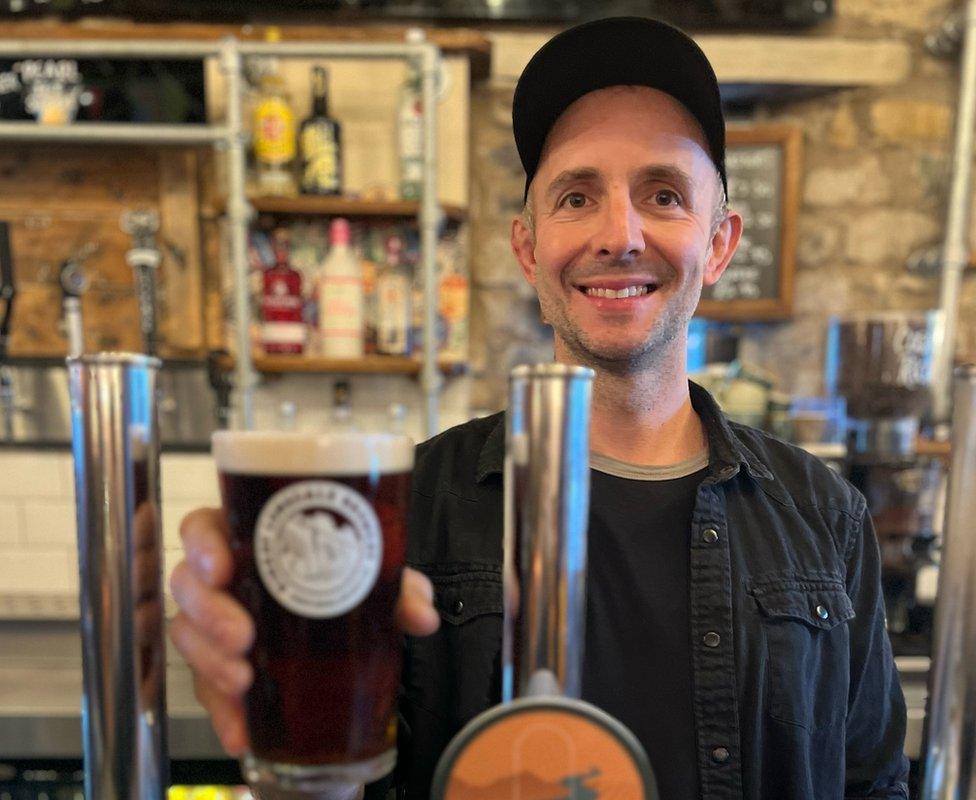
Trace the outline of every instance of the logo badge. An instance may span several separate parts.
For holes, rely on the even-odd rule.
[[[360,604],[375,584],[382,563],[383,543],[379,521],[370,503],[346,485],[331,481],[319,480],[294,483],[274,494],[259,515],[254,538],[255,558],[260,576],[266,588],[282,606],[296,614],[312,618],[330,618],[342,615]]]
[[[432,800],[564,800],[597,800],[615,798],[631,800],[658,800],[656,781],[644,750],[631,732],[600,709],[579,700],[548,696],[520,699],[492,708],[473,719],[449,744],[436,769],[431,794]]]

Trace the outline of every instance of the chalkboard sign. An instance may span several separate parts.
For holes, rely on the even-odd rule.
[[[732,127],[728,128],[726,157],[730,206],[743,216],[743,234],[737,251],[726,271],[715,285],[705,288],[697,313],[701,317],[724,320],[768,320],[788,318],[791,314],[799,182],[801,134],[799,128],[788,126],[758,126],[746,128]]]

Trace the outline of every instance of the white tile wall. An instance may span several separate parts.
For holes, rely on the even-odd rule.
[[[161,491],[165,499],[182,500],[201,500],[213,501],[219,498],[216,472],[211,457],[202,455],[165,454],[161,464]]]
[[[21,501],[24,525],[26,544],[32,547],[62,546],[72,548],[76,547],[76,513],[73,496],[69,500],[55,499],[25,498]]]
[[[78,579],[74,493],[71,453],[0,450],[0,593],[78,594]],[[161,466],[161,484],[165,574],[164,585],[168,588],[168,574],[180,558],[179,522],[186,513],[199,506],[220,504],[213,460],[207,455],[163,454]]]
[[[28,497],[62,498],[70,491],[72,482],[70,456],[65,453],[58,453],[27,451],[0,451],[0,499]]]
[[[28,548],[3,548],[0,552],[0,593],[78,594],[78,579],[75,551],[60,547],[45,546]]]
[[[12,499],[7,500],[0,500],[0,547],[15,547],[23,543],[24,535],[24,528],[23,511],[19,503]]]

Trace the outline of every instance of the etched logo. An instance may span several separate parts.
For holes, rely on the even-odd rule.
[[[275,493],[262,510],[257,522],[254,542],[256,563],[264,585],[280,604],[294,613],[310,618],[331,618],[345,613],[359,604],[369,593],[376,581],[382,561],[383,542],[379,521],[371,505],[359,494],[344,484],[325,480],[297,482]]]

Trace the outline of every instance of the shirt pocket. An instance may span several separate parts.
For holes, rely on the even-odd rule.
[[[831,729],[843,723],[846,716],[849,684],[849,633],[847,623],[856,615],[841,580],[817,580],[807,581],[791,579],[786,581],[773,581],[753,586],[751,592],[761,613],[767,660],[767,693],[770,717],[812,731]]]
[[[430,575],[434,590],[434,604],[441,618],[440,630],[428,639],[430,660],[426,666],[431,680],[441,684],[439,710],[455,725],[459,726],[498,701],[500,696],[500,660],[502,628],[502,584],[500,570],[472,568]]]

